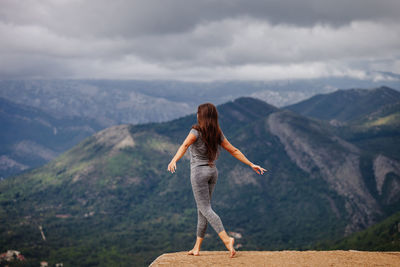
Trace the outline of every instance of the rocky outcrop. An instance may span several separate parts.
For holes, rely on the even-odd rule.
[[[398,266],[400,256],[400,252],[371,252],[350,250],[350,251],[337,250],[335,251],[238,251],[234,258],[228,258],[228,252],[222,251],[208,251],[200,252],[200,256],[191,256],[184,252],[169,253],[161,255],[150,264],[151,267],[163,266],[172,266],[176,267],[185,266],[265,266],[347,266]]]
[[[270,132],[278,137],[280,141],[284,146],[286,152],[293,162],[312,177],[317,178],[321,177],[328,183],[331,188],[344,198],[346,202],[345,207],[349,215],[351,216],[350,221],[345,230],[345,235],[358,230],[375,223],[375,213],[381,213],[379,205],[366,188],[359,167],[359,149],[353,145],[338,137],[331,134],[322,127],[321,124],[297,115],[289,111],[283,111],[271,114],[268,118],[268,127]]]
[[[24,170],[28,168],[28,166],[18,162],[5,155],[1,155],[0,158],[0,170],[4,170],[15,169],[19,171],[20,171]]]
[[[93,136],[95,139],[96,144],[106,147],[111,149],[110,155],[113,155],[123,148],[130,147],[134,147],[135,143],[129,131],[130,124],[124,124],[122,125],[118,125],[107,128],[97,133]]]
[[[378,193],[382,195],[383,186],[387,180],[387,175],[391,173],[399,177],[400,177],[400,162],[397,161],[380,154],[374,159],[373,163],[373,167],[376,184]],[[390,186],[388,186],[388,193],[386,197],[387,204],[394,202],[399,200],[400,190],[400,180],[392,180]]]
[[[134,146],[134,142],[132,138],[130,136],[129,130],[129,126],[128,124],[124,124],[122,125],[118,125],[107,128],[95,134],[94,136],[99,144],[109,147],[111,146],[114,147],[120,148],[128,146],[132,147]]]
[[[385,156],[380,154],[374,159],[373,164],[374,173],[376,181],[377,190],[379,194],[382,194],[382,188],[386,178],[386,175],[391,172],[395,173],[396,175],[400,176],[400,163]]]

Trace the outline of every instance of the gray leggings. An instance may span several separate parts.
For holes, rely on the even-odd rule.
[[[224,227],[220,218],[211,208],[211,199],[212,193],[216,184],[218,176],[218,172],[216,166],[212,167],[202,165],[204,166],[199,166],[191,167],[191,183],[195,200],[197,205],[198,213],[197,236],[203,238],[204,238],[207,227],[207,220],[217,233],[224,231]]]

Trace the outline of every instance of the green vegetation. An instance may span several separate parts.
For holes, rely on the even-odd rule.
[[[400,119],[400,112],[396,112],[396,113],[388,115],[389,116],[382,117],[370,122],[367,122],[365,126],[367,127],[378,126],[384,125],[393,124],[399,121]]]
[[[330,241],[324,242],[319,243],[316,247],[319,249],[337,249],[346,250],[353,249],[357,250],[378,251],[400,251],[400,212],[398,212],[393,215],[378,223],[360,232],[355,233],[343,239],[338,240],[334,242]]]

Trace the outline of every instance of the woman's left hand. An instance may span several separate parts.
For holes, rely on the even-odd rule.
[[[168,166],[168,171],[171,171],[169,172],[174,173],[176,169],[176,162],[172,161],[171,161]]]
[[[251,167],[257,174],[261,174],[261,176],[264,172],[268,171],[267,170],[257,165],[253,164],[252,163]]]

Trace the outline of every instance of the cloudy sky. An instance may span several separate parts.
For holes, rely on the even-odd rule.
[[[75,0],[0,0],[0,79],[39,78],[88,78],[125,79],[170,79],[199,81],[239,79],[244,80],[265,80],[343,76],[349,76],[363,79],[371,77],[371,71],[386,71],[400,74],[400,0],[218,0]]]

